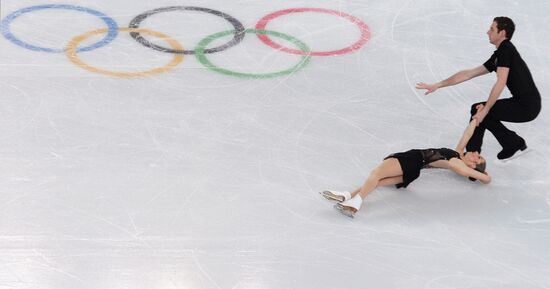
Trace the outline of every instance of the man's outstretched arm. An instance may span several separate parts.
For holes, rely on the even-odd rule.
[[[454,74],[448,78],[439,82],[432,84],[421,82],[417,83],[416,86],[417,89],[426,89],[425,95],[429,94],[436,91],[438,89],[444,87],[455,85],[479,76],[489,73],[489,71],[482,65],[477,67],[470,69],[460,71]]]

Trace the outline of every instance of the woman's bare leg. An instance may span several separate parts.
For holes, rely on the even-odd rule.
[[[354,197],[359,193],[362,199],[366,198],[369,193],[373,191],[376,187],[381,186],[400,184],[403,180],[403,172],[400,165],[398,160],[394,158],[390,158],[385,160],[377,167],[372,171],[362,187],[359,188],[352,192],[351,196]]]
[[[393,157],[385,160],[377,167],[372,171],[362,187],[353,191],[352,196],[350,199],[340,203],[335,204],[335,208],[343,214],[349,217],[354,217],[355,213],[361,208],[364,198],[378,186],[383,185],[397,184],[403,181],[403,173],[399,161]]]
[[[395,185],[399,184],[403,182],[403,176],[401,175],[402,176],[390,177],[384,178],[380,180],[379,181],[377,187],[386,186]],[[351,193],[351,197],[353,197],[358,194],[361,190],[361,187],[359,187]]]
[[[394,177],[391,177],[385,178],[379,181],[378,187],[383,186],[396,185],[402,183],[403,183],[403,176],[398,176]]]

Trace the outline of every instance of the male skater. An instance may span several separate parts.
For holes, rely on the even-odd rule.
[[[497,79],[486,102],[474,103],[471,108],[471,119],[476,119],[479,124],[466,147],[468,152],[481,152],[481,148],[485,129],[487,129],[492,133],[503,148],[497,155],[498,159],[505,160],[510,158],[520,151],[524,151],[527,147],[525,140],[504,126],[501,121],[519,123],[531,121],[537,117],[541,109],[541,98],[529,69],[514,46],[510,41],[515,30],[515,25],[509,17],[496,17],[487,33],[489,40],[497,49],[489,59],[481,66],[458,72],[443,81],[433,84],[429,84],[421,82],[416,85],[416,89],[426,89],[426,95],[435,91],[439,88],[454,85],[491,72],[496,71]],[[510,90],[512,97],[498,100],[505,86]],[[479,104],[483,104],[484,108],[478,112],[476,108]]]

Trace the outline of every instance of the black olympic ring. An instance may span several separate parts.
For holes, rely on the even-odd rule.
[[[183,10],[186,11],[198,11],[207,13],[224,18],[226,20],[235,28],[234,37],[226,44],[216,47],[204,50],[204,53],[213,53],[222,51],[234,46],[243,40],[245,33],[245,29],[242,23],[235,18],[225,13],[215,10],[201,7],[185,6],[172,6],[168,7],[163,7],[147,11],[139,15],[132,19],[129,25],[129,28],[139,28],[140,23],[147,18],[152,15],[163,12]],[[158,51],[179,54],[195,54],[195,50],[178,50],[156,45],[141,36],[139,32],[131,32],[130,35],[137,41],[143,45]]]

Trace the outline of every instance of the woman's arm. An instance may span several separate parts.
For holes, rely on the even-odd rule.
[[[472,136],[476,127],[478,124],[476,119],[472,119],[472,120],[467,127],[464,132],[462,137],[457,145],[455,150],[459,153],[461,158],[463,157],[464,151],[466,146],[468,142]],[[480,108],[478,108],[479,112]]]
[[[449,169],[460,175],[467,177],[471,177],[481,181],[482,183],[487,184],[491,182],[491,177],[487,174],[482,173],[476,170],[469,167],[461,160],[456,158],[452,158],[449,162]]]

